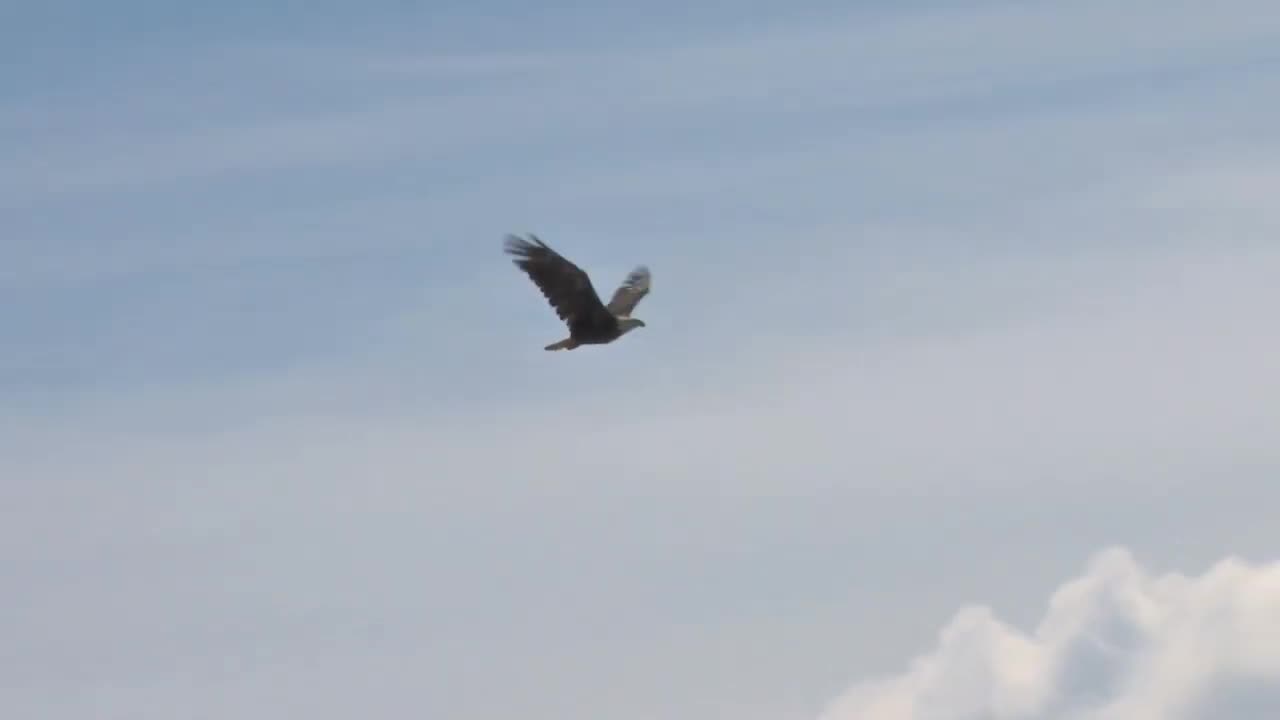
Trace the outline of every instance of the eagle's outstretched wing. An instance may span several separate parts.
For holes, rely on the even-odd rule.
[[[507,253],[515,257],[514,264],[528,275],[573,334],[616,325],[616,320],[602,302],[594,288],[589,277],[584,271],[552,249],[531,233],[527,239],[512,235],[506,237],[505,248]]]
[[[637,267],[628,274],[622,283],[615,291],[606,308],[616,316],[629,317],[639,302],[649,293],[651,285],[651,277],[649,269],[642,265]]]

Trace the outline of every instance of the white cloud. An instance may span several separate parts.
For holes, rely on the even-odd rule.
[[[1139,565],[1127,550],[1115,548],[1099,553],[1083,575],[1054,592],[1045,617],[1030,634],[1001,621],[988,607],[971,607],[960,611],[941,633],[935,650],[914,660],[903,675],[859,683],[824,712],[823,720],[953,720],[976,718],[1034,718],[1070,720],[1177,720],[1184,718],[1232,720],[1221,713],[1224,704],[1240,702],[1240,688],[1250,689],[1259,682],[1277,684],[1269,696],[1249,692],[1249,702],[1270,696],[1280,709],[1280,561],[1260,566],[1230,556],[1195,578],[1176,573],[1154,576]]]

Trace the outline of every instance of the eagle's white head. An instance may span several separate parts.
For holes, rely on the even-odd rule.
[[[646,325],[644,321],[637,318],[625,317],[620,317],[618,319],[620,332],[624,334],[638,327],[645,327]]]

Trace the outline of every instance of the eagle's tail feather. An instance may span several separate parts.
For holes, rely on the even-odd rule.
[[[577,347],[578,343],[571,338],[567,338],[552,344],[548,345],[543,349],[548,351],[571,350]]]

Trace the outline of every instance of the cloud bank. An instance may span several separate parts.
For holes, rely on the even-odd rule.
[[[941,633],[936,649],[918,658],[900,675],[863,682],[850,690],[822,713],[822,720],[939,720],[1027,718],[1054,720],[1236,720],[1280,713],[1280,562],[1258,566],[1230,556],[1196,578],[1174,573],[1154,576],[1139,565],[1128,550],[1113,547],[1097,555],[1082,576],[1063,585],[1053,595],[1044,618],[1030,635],[998,619],[988,607],[971,607],[960,611]]]

